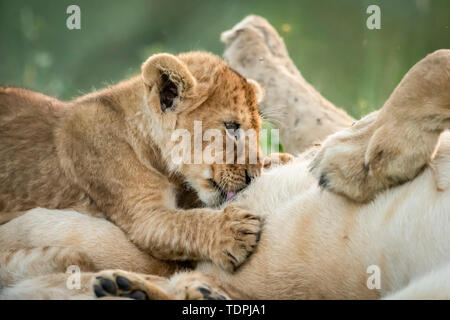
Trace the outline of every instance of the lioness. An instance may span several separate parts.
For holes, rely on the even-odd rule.
[[[83,212],[101,213],[121,228],[134,243],[144,251],[161,260],[210,260],[229,272],[241,265],[254,249],[259,237],[260,218],[241,208],[229,205],[221,210],[206,208],[181,209],[177,204],[178,195],[194,190],[202,204],[192,200],[186,204],[213,207],[219,205],[225,200],[227,192],[235,192],[247,186],[253,178],[259,175],[262,165],[259,153],[258,142],[246,145],[246,155],[257,154],[256,163],[212,163],[202,162],[191,164],[174,160],[172,152],[178,141],[170,138],[175,129],[187,130],[193,140],[200,140],[202,150],[209,145],[203,138],[203,132],[214,128],[222,134],[224,143],[235,137],[237,129],[259,131],[261,120],[256,106],[262,92],[256,82],[248,81],[230,68],[220,57],[199,51],[176,55],[158,54],[152,56],[142,65],[141,74],[111,87],[91,93],[66,103],[37,93],[21,89],[0,88],[0,215],[8,219],[11,213],[24,211],[36,207],[60,209],[71,207]],[[147,258],[146,272],[164,274],[174,270],[171,266]],[[193,121],[201,121],[203,131],[196,134]],[[187,150],[195,158],[193,147]]]
[[[247,208],[265,218],[265,226],[256,253],[235,273],[228,273],[210,262],[203,262],[197,266],[197,271],[177,274],[170,278],[157,277],[119,270],[96,271],[123,260],[122,254],[130,245],[124,234],[109,222],[73,212],[63,214],[53,211],[36,209],[0,227],[0,249],[18,248],[2,254],[0,261],[0,283],[4,288],[0,293],[1,299],[51,298],[87,298],[115,296],[139,299],[207,299],[242,298],[285,299],[407,298],[450,298],[450,242],[448,238],[450,227],[450,134],[441,135],[439,148],[430,166],[424,169],[414,180],[380,194],[370,204],[361,204],[322,189],[308,169],[318,149],[311,149],[291,162],[268,170],[232,200],[232,204]],[[67,280],[66,267],[72,264],[78,265],[86,272],[82,274],[80,290],[72,290],[66,286]],[[432,77],[447,77],[450,73],[450,64],[429,64],[437,55],[430,55],[412,69],[422,66],[425,61]],[[339,133],[342,137],[364,127],[370,117]],[[401,82],[433,80],[415,78],[418,74],[410,71]],[[405,92],[397,88],[389,99],[394,101]],[[396,142],[407,138],[407,132],[397,131]],[[135,266],[131,257],[125,270],[134,271]],[[426,140],[424,147],[435,148],[435,142]],[[444,60],[450,62],[450,51],[444,51]],[[120,249],[115,253],[112,243]],[[441,109],[436,115],[444,114]]]

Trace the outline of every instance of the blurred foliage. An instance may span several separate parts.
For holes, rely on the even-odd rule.
[[[259,143],[264,157],[274,152],[283,152],[283,147],[280,140],[279,132],[273,124],[267,121],[263,121],[262,127],[260,131],[260,137]],[[275,131],[271,130],[275,129]]]
[[[267,18],[284,38],[291,56],[307,80],[332,102],[358,117],[380,107],[404,74],[415,62],[436,49],[450,47],[450,1],[442,0],[339,0],[280,0],[276,1],[266,0],[132,0],[124,1],[98,0],[94,1],[40,0],[0,0],[0,84],[25,87],[64,99],[68,99],[115,82],[139,72],[140,64],[151,54],[164,51],[174,53],[191,50],[206,50],[221,54],[224,46],[219,40],[220,33],[230,28],[248,14],[256,14]],[[81,30],[67,30],[66,25],[66,9],[72,3],[81,7]],[[372,3],[381,7],[382,30],[366,29],[367,8]]]

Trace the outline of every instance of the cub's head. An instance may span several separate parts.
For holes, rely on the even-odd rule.
[[[257,105],[262,96],[262,90],[256,82],[245,79],[233,70],[220,58],[212,54],[200,52],[191,52],[175,56],[168,54],[158,54],[149,58],[142,66],[142,75],[145,93],[145,107],[150,110],[152,120],[151,125],[152,137],[161,149],[161,153],[171,171],[181,173],[189,185],[195,189],[200,199],[208,206],[218,205],[248,185],[252,179],[260,174],[262,162],[259,146],[259,133],[261,122]]]

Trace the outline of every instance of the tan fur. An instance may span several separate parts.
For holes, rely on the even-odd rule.
[[[312,164],[312,172],[319,179],[321,186],[360,202],[372,200],[376,195],[387,188],[401,184],[412,179],[420,173],[433,157],[441,133],[450,127],[450,50],[443,49],[430,54],[415,65],[404,77],[380,111],[370,114],[348,129],[330,136],[325,142],[321,151]]]
[[[165,260],[211,260],[229,271],[243,263],[256,244],[260,227],[259,218],[240,208],[230,207],[220,210],[202,208],[189,210],[181,208],[200,204],[191,195],[194,190],[202,202],[209,206],[219,205],[223,201],[222,192],[239,190],[247,186],[246,175],[252,178],[258,176],[262,166],[257,145],[246,145],[248,155],[252,147],[258,155],[257,164],[215,164],[175,165],[171,153],[175,144],[170,135],[176,129],[185,129],[193,133],[193,120],[202,121],[203,129],[218,129],[226,139],[225,121],[237,121],[244,130],[252,129],[259,133],[261,121],[258,114],[257,101],[260,90],[255,82],[249,82],[231,69],[218,57],[209,53],[192,52],[178,55],[160,54],[150,57],[142,66],[142,74],[111,87],[83,96],[67,103],[36,93],[21,89],[0,88],[0,213],[23,211],[34,207],[59,208],[74,208],[82,212],[105,216],[121,228],[138,247],[157,258]],[[189,202],[179,198],[178,194],[189,194]]]

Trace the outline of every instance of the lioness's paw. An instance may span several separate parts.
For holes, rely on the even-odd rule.
[[[227,271],[234,271],[245,262],[248,257],[253,253],[259,240],[262,226],[262,222],[261,218],[252,214],[246,210],[233,205],[229,205],[224,210],[220,217],[219,223],[220,227],[219,231],[215,236],[214,243],[212,249],[211,258],[213,262],[222,268]]]
[[[92,287],[95,297],[100,298],[117,297],[138,300],[152,300],[169,299],[169,297],[160,289],[152,285],[141,276],[128,272],[120,270],[106,270],[98,273],[92,280]]]
[[[189,273],[181,273],[176,275],[171,278],[171,293],[176,299],[185,300],[228,300],[230,299],[226,293],[222,290],[210,279],[203,275],[196,272]]]
[[[378,118],[378,113],[373,113],[355,123],[352,127],[330,136],[324,143],[322,148],[310,165],[311,172],[317,178],[320,187],[345,196],[359,202],[366,202],[371,200],[380,192],[390,187],[399,185],[414,178],[427,162],[427,152],[423,146],[413,146],[414,142],[408,141],[399,133],[414,130],[414,128],[403,128],[389,120]]]
[[[313,175],[317,178],[319,186],[324,189],[343,195],[353,200],[363,202],[372,196],[370,186],[367,182],[367,171],[364,163],[364,159],[366,148],[364,143],[360,137],[356,137],[346,140],[339,136],[331,136],[324,144],[320,151],[311,163],[310,168]]]
[[[374,132],[376,128],[378,113],[375,112],[367,116],[356,122],[349,128],[338,132],[332,135],[325,140],[319,152],[310,164],[311,173],[318,179],[319,186],[324,189],[343,195],[351,199],[360,202],[370,201],[377,193],[385,188],[383,178],[377,179],[370,170],[371,166],[367,158],[367,151]]]

